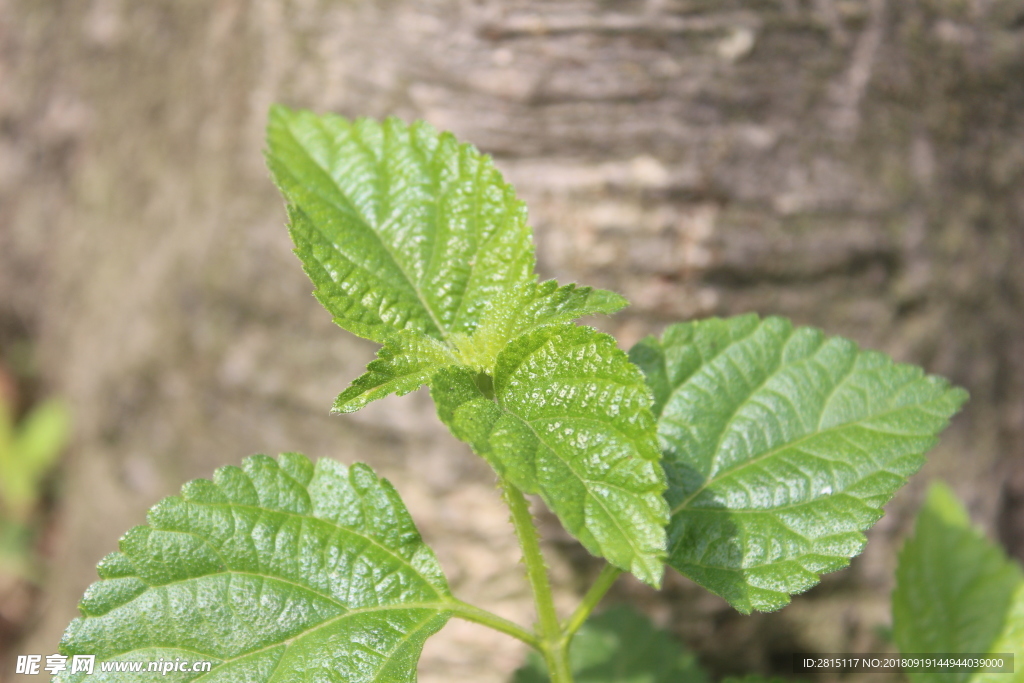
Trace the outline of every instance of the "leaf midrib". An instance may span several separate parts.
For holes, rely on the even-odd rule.
[[[723,345],[714,353],[706,357],[701,352],[700,356],[701,362],[697,369],[672,388],[662,404],[658,417],[660,419],[662,413],[670,404],[678,393],[691,382],[698,373],[712,362],[739,344],[747,340],[763,327],[765,321],[761,320],[749,331]],[[672,378],[668,368],[668,347],[660,340],[656,340],[661,348],[662,365],[665,371],[666,380],[671,386]],[[693,344],[700,353],[700,347],[696,345],[695,340],[692,336],[682,344]],[[781,360],[781,351],[779,356]]]
[[[784,358],[786,345],[791,341],[795,332],[792,328],[788,328],[770,368],[766,368],[765,378],[748,392],[745,398],[736,405],[724,422],[721,429],[717,434],[716,441],[708,467],[709,471],[713,471],[720,453],[722,444],[743,407],[777,374]],[[722,357],[739,371],[739,365],[728,351],[737,347],[737,345],[750,339],[765,326],[763,320],[748,333],[723,347],[721,352],[701,364],[701,370],[707,368],[710,363],[718,358]],[[673,391],[665,406],[675,397],[677,391]],[[680,390],[689,383],[688,379],[677,388]]]
[[[587,484],[593,484],[597,483],[623,492],[632,497],[641,498],[645,495],[650,495],[653,491],[633,491],[606,481],[595,481],[581,475],[577,470],[574,462],[562,456],[559,452],[549,444],[533,425],[531,421],[524,418],[506,407],[497,394],[494,400],[504,413],[515,418],[528,427],[542,446],[552,453],[567,466],[579,482],[583,483],[589,497],[594,500],[611,520],[633,550],[633,557],[637,559],[649,557],[650,553],[640,548],[634,541],[634,535],[622,527],[619,521],[619,516],[609,509],[601,497],[595,495]],[[628,443],[633,444],[634,440],[630,437],[624,434]],[[585,520],[586,516],[584,508],[581,504],[581,515]],[[605,544],[598,542],[598,546],[604,548]],[[518,362],[516,369],[523,364]],[[588,528],[588,532],[597,541]],[[621,431],[616,426],[616,431]],[[535,460],[538,455],[534,454]]]
[[[685,509],[694,498],[713,484],[745,468],[777,454],[783,450],[796,446],[808,440],[842,429],[852,426],[860,426],[871,431],[905,437],[923,437],[931,435],[917,432],[889,432],[864,425],[865,421],[883,418],[903,410],[912,409],[925,410],[926,406],[937,401],[940,397],[924,403],[907,406],[901,406],[855,420],[838,424],[823,430],[810,432],[796,439],[777,446],[754,457],[744,461],[709,478],[689,496],[670,512],[673,516]]]
[[[456,326],[467,298],[467,294],[471,287],[476,271],[476,266],[482,250],[499,231],[495,231],[492,235],[488,236],[482,243],[477,243],[477,247],[469,261],[469,270],[466,280],[466,285],[462,292],[452,316],[452,325]],[[478,160],[475,181],[473,185],[473,223],[477,223],[480,211],[482,187],[481,179],[485,165],[482,160]],[[456,143],[456,153],[461,155],[461,146]]]
[[[633,556],[638,560],[644,557],[649,557],[650,553],[638,547],[634,540],[634,535],[628,530],[623,528],[619,521],[619,516],[609,509],[601,497],[595,495],[589,486],[585,486],[588,496],[595,501],[611,520],[633,550]],[[515,417],[528,426],[540,443],[563,462],[580,482],[586,484],[593,484],[593,481],[583,477],[576,469],[575,464],[565,458],[555,449],[551,447],[537,431],[530,422],[509,411],[507,413]],[[601,484],[624,492],[638,498],[651,493],[647,491],[638,493],[601,480]],[[585,506],[581,506],[582,517],[586,519]],[[596,536],[587,528],[588,533],[597,541]],[[599,547],[604,548],[605,544],[598,542]],[[630,571],[633,569],[631,562]]]
[[[151,645],[118,652],[102,661],[108,661],[114,657],[119,657],[144,650],[169,649],[193,653],[198,656],[219,660],[220,664],[211,668],[210,672],[192,680],[198,682],[210,674],[215,673],[220,666],[281,646],[286,648],[296,641],[303,638],[346,618],[374,612],[431,609],[437,612],[407,631],[401,642],[407,640],[409,636],[420,630],[427,621],[446,611],[452,611],[457,602],[452,600],[406,603],[353,609],[312,626],[286,639],[244,652],[232,657],[219,658],[208,652],[202,652],[188,647]],[[273,677],[267,679],[267,683],[273,680]]]
[[[331,175],[330,170],[313,157],[298,138],[290,126],[286,126],[289,135],[313,166],[324,175],[330,187],[337,190],[337,194],[344,199],[351,213],[358,220],[354,221],[360,225],[375,238],[403,278],[443,339],[448,342],[449,330],[440,322],[418,286],[395,255],[393,251],[363,213],[355,207],[341,188],[337,184]],[[340,248],[333,238],[325,232],[317,222],[310,220],[311,226],[324,238],[345,258],[352,263],[359,262]],[[337,210],[343,211],[345,207],[338,204],[335,197],[326,195],[319,184],[313,184],[312,191]],[[357,145],[365,147],[365,143],[354,133],[349,130],[348,135]],[[309,184],[300,183],[289,165],[285,165],[294,181],[310,190]],[[318,119],[317,124],[324,133],[330,133],[322,127],[324,123]],[[364,265],[360,265],[364,271],[373,272]],[[387,323],[382,322],[385,326],[390,327]],[[378,164],[378,176],[380,171]]]
[[[296,518],[302,521],[313,520],[324,523],[338,531],[345,532],[364,539],[390,555],[400,563],[407,567],[417,576],[421,576],[421,572],[413,566],[410,561],[399,555],[395,551],[376,539],[350,527],[343,526],[331,520],[277,508],[269,508],[241,503],[229,502],[208,502],[183,499],[187,503],[199,506],[244,508],[257,511],[261,513],[277,513]],[[160,528],[151,524],[150,528],[159,531],[192,535],[201,540],[212,549],[215,554],[223,560],[223,556],[218,549],[214,547],[209,539],[194,531],[186,530]],[[179,581],[177,580],[158,585],[169,585]],[[431,587],[436,588],[432,583],[426,581]],[[444,589],[449,588],[446,581]],[[183,580],[197,577],[187,577]],[[196,576],[205,576],[209,574],[204,574]],[[225,568],[228,563],[224,561]],[[424,545],[421,540],[419,544]],[[308,495],[308,485],[306,489]]]

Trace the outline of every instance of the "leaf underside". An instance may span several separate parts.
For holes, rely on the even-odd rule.
[[[670,634],[655,627],[647,617],[626,606],[614,606],[587,621],[574,638],[570,647],[570,664],[576,683],[704,683],[709,679],[692,653],[688,652]],[[548,683],[550,679],[542,658],[537,653],[530,653],[526,664],[515,673],[512,683]]]
[[[667,476],[671,521],[668,528],[670,566],[727,600],[741,612],[776,610],[789,602],[789,595],[804,591],[819,582],[819,575],[842,568],[864,547],[864,532],[882,516],[882,507],[923,461],[923,455],[967,397],[965,392],[910,365],[896,364],[881,353],[859,350],[852,342],[809,328],[794,328],[787,320],[750,315],[729,319],[714,319],[671,326],[660,339],[645,338],[629,354],[643,370],[655,397],[655,412]]]
[[[585,547],[650,584],[659,586],[663,569],[667,507],[662,495],[665,486],[644,379],[611,337],[588,328],[565,324],[541,327],[514,340],[499,354],[493,379],[493,401],[478,384],[476,373],[466,368],[443,369],[433,380],[432,393],[441,419],[512,484],[526,492],[540,495],[565,526]]]
[[[918,654],[969,653],[973,654],[1010,653],[1015,654],[1015,673],[979,673],[968,670],[954,673],[909,673],[916,683],[1003,682],[1010,683],[1024,680],[1024,572],[996,546],[971,526],[967,513],[946,486],[934,483],[917,520],[914,534],[901,551],[896,575],[897,585],[893,595],[893,636],[901,652]]]
[[[304,456],[286,453],[276,461],[263,455],[247,458],[241,466],[218,469],[213,482],[198,479],[184,486],[181,495],[165,499],[150,511],[147,526],[133,528],[121,539],[121,552],[106,557],[98,568],[102,580],[90,586],[79,607],[83,615],[70,624],[61,643],[62,655],[96,654],[96,674],[60,674],[55,681],[137,681],[140,673],[99,673],[101,661],[153,662],[183,660],[213,662],[209,673],[179,673],[170,680],[228,683],[261,683],[274,681],[413,682],[423,641],[446,623],[452,598],[436,557],[423,543],[396,491],[364,464],[347,467],[325,459],[314,465]]]

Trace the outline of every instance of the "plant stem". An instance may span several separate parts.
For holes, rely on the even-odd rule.
[[[594,584],[590,588],[573,614],[564,624],[563,632],[568,639],[572,638],[617,579],[624,571],[610,564],[605,564]]]
[[[538,533],[527,501],[522,492],[504,478],[501,482],[510,511],[512,522],[520,542],[528,580],[534,594],[540,637],[540,648],[548,668],[551,683],[573,683],[568,658],[568,637],[563,633],[554,604],[547,568],[540,546]]]
[[[563,638],[550,647],[543,650],[545,660],[548,670],[551,683],[573,683],[573,678],[568,655],[568,640]]]
[[[518,625],[498,615],[457,599],[453,609],[454,616],[489,627],[518,639],[538,650],[543,650],[542,645],[537,636]]]

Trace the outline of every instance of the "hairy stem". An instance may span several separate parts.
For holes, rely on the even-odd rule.
[[[575,611],[565,623],[563,631],[567,639],[571,639],[621,574],[624,571],[610,564],[605,564],[597,579],[588,591]]]
[[[555,607],[546,564],[540,547],[539,536],[527,501],[522,492],[506,480],[501,480],[505,498],[510,509],[512,522],[520,542],[528,580],[533,591],[537,614],[540,639],[540,649],[545,659],[552,683],[572,683],[572,676],[568,660],[568,639],[562,630]]]

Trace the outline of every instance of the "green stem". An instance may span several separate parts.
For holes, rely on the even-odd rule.
[[[573,683],[573,678],[568,657],[568,643],[566,639],[561,639],[558,643],[554,643],[550,648],[546,648],[543,652],[546,664],[548,668],[551,683]]]
[[[573,614],[565,623],[563,630],[569,641],[587,619],[591,613],[614,583],[624,571],[610,564],[605,564],[594,584],[590,588]]]
[[[509,506],[513,525],[519,539],[528,580],[534,594],[540,637],[540,649],[548,666],[551,683],[573,683],[568,658],[568,639],[563,632],[555,608],[549,577],[539,541],[539,535],[527,502],[522,492],[506,480],[501,481],[505,497]]]
[[[453,611],[455,616],[471,622],[478,623],[509,635],[526,643],[535,649],[542,650],[542,645],[537,636],[511,621],[493,613],[457,599]]]

